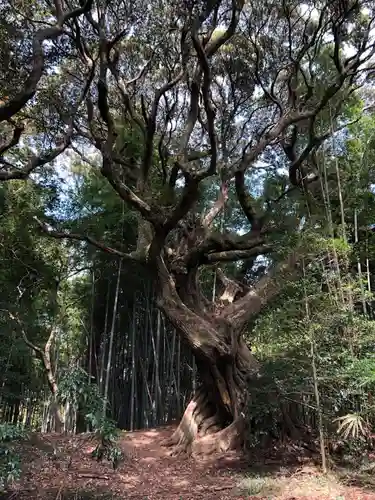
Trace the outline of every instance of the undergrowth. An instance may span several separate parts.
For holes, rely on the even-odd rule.
[[[16,454],[12,445],[17,441],[25,437],[24,431],[17,426],[10,424],[0,424],[0,492],[4,492],[10,484],[19,478],[21,473],[20,458],[17,453]]]

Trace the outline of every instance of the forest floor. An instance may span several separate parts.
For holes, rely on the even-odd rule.
[[[350,485],[346,474],[346,481],[339,480],[337,474],[322,475],[314,464],[313,459],[291,445],[273,449],[253,457],[246,457],[233,453],[202,458],[184,457],[170,457],[168,449],[161,447],[162,440],[169,436],[173,429],[167,427],[158,429],[123,433],[120,443],[125,458],[115,471],[108,462],[98,463],[89,456],[95,445],[89,435],[81,435],[74,437],[55,435],[41,435],[20,447],[23,471],[22,478],[8,495],[0,498],[10,500],[42,499],[47,500],[115,500],[121,499],[148,500],[183,500],[268,499],[291,500],[309,499],[332,500],[375,500],[375,486],[366,488]],[[50,452],[55,448],[55,456]]]

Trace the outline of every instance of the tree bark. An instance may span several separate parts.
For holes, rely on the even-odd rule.
[[[180,423],[170,439],[164,442],[164,446],[173,446],[172,454],[181,453],[191,453],[195,455],[222,452],[241,447],[244,439],[245,419],[248,404],[247,391],[250,378],[257,376],[260,366],[241,337],[235,350],[228,341],[228,349],[234,355],[223,357],[218,354],[214,360],[211,353],[207,353],[197,348],[193,349],[196,361],[199,383],[195,392],[185,411]]]
[[[243,443],[245,418],[247,407],[247,390],[250,378],[258,375],[259,365],[251,353],[242,336],[244,323],[240,321],[233,321],[220,314],[223,304],[208,304],[200,291],[196,269],[192,268],[186,273],[172,276],[161,256],[157,261],[159,284],[159,306],[179,333],[181,338],[190,345],[196,360],[199,384],[195,394],[187,407],[180,424],[172,436],[164,445],[176,446],[174,452],[211,453],[215,451],[226,451],[239,446]]]

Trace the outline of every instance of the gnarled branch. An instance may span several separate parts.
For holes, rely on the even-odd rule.
[[[216,217],[224,210],[225,204],[228,199],[228,183],[223,183],[220,188],[219,196],[217,200],[212,207],[212,208],[208,210],[206,214],[202,218],[202,225],[207,228],[211,226]]]
[[[107,253],[114,255],[123,259],[127,259],[133,261],[139,261],[137,254],[133,253],[125,253],[117,249],[111,247],[104,243],[93,238],[89,236],[77,233],[66,231],[59,231],[53,228],[46,223],[41,221],[34,215],[34,219],[37,223],[41,230],[49,236],[53,238],[62,240],[65,239],[86,242]]]
[[[24,85],[22,90],[17,95],[0,105],[0,122],[11,119],[17,113],[33,98],[36,93],[38,84],[42,76],[44,69],[44,54],[42,45],[45,40],[53,40],[59,37],[63,32],[63,25],[69,20],[76,18],[90,10],[94,0],[86,0],[82,7],[74,9],[65,13],[63,11],[59,1],[56,10],[58,21],[56,26],[52,27],[42,28],[36,32],[33,41],[33,57],[32,55],[33,66],[31,72]]]
[[[297,256],[293,253],[284,261],[278,264],[267,274],[261,278],[249,292],[239,299],[226,307],[221,313],[221,316],[231,321],[236,327],[240,327],[245,324],[250,318],[259,313],[262,309],[272,298],[278,294],[281,288],[281,284],[285,282],[286,277],[293,278],[299,273],[296,267],[297,260]]]

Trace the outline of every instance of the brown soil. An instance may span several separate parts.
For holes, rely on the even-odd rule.
[[[90,457],[94,444],[88,435],[72,437],[55,435],[39,437],[47,446],[41,446],[34,443],[23,444],[20,449],[23,465],[22,479],[5,498],[15,500],[37,499],[50,500],[108,500],[112,499],[163,500],[179,500],[272,499],[295,500],[305,499],[338,500],[375,500],[375,493],[354,487],[345,487],[334,478],[321,476],[316,467],[307,464],[307,459],[294,457],[294,464],[280,456],[269,459],[258,457],[257,463],[236,453],[218,454],[197,459],[183,456],[171,457],[168,449],[159,445],[175,430],[169,427],[123,434],[120,444],[126,457],[115,472],[109,463],[98,463]],[[57,453],[55,457],[47,451],[54,447]]]

